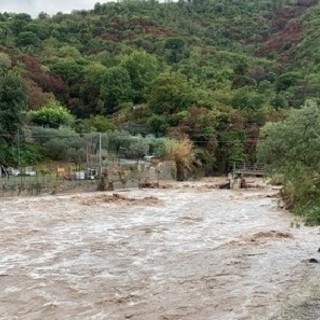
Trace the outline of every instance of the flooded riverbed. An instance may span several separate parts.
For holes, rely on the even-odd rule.
[[[320,258],[319,247],[319,228],[293,228],[289,225],[294,219],[290,214],[277,208],[272,191],[261,190],[238,192],[211,189],[198,183],[194,183],[187,188],[148,190],[134,190],[118,193],[97,193],[26,198],[2,199],[0,203],[0,319],[91,319],[118,320],[122,319],[161,320],[182,320],[319,319],[315,297],[319,296],[319,287],[315,281],[319,276],[319,264],[307,262],[311,258]],[[313,301],[313,317],[307,317],[302,307],[306,301]]]

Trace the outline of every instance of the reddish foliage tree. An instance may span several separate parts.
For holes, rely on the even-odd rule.
[[[245,131],[246,136],[245,145],[245,151],[249,158],[249,162],[254,163],[256,159],[255,158],[255,153],[257,145],[259,139],[260,129],[258,125],[257,124],[253,124],[249,126],[248,126]]]
[[[41,64],[40,60],[34,57],[25,54],[20,56],[20,60],[24,63],[26,70],[26,78],[31,80],[33,82],[46,93],[51,93],[57,98],[62,101],[66,103],[68,99],[70,89],[66,83],[62,79],[59,75],[54,74],[44,71]]]
[[[27,104],[29,109],[38,109],[45,104],[50,100],[55,98],[54,94],[50,92],[45,92],[34,82],[29,80],[25,80],[28,94]]]

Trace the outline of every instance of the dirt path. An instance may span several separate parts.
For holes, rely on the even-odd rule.
[[[285,212],[277,210],[272,198],[266,198],[266,191],[233,192],[225,190],[214,190],[203,184],[191,183],[187,188],[155,190],[137,190],[117,193],[86,194],[7,199],[0,201],[0,319],[98,319],[117,320],[123,319],[160,320],[268,319],[279,314],[288,303],[288,297],[297,295],[305,278],[311,274],[318,276],[318,265],[306,262],[311,257],[320,258],[318,252],[318,228],[290,228],[291,217]]]

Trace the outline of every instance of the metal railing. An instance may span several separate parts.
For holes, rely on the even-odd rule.
[[[243,175],[254,176],[264,176],[265,174],[265,170],[264,166],[259,165],[255,164],[245,164],[247,163],[239,164],[235,163],[234,162],[232,171],[233,175],[238,175],[245,176]]]

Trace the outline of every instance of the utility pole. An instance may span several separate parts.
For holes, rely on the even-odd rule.
[[[22,175],[21,160],[21,155],[20,140],[20,130],[19,128],[17,132],[18,136],[17,139],[18,144],[17,148],[18,146],[18,166],[20,173],[20,181],[22,185]]]
[[[102,164],[103,166],[102,161],[102,135],[100,131],[99,133],[99,176],[102,177]]]
[[[17,141],[18,139],[18,147],[17,145],[18,149],[18,166],[21,171],[21,156],[20,141],[20,130],[19,128],[17,133],[18,133]]]

